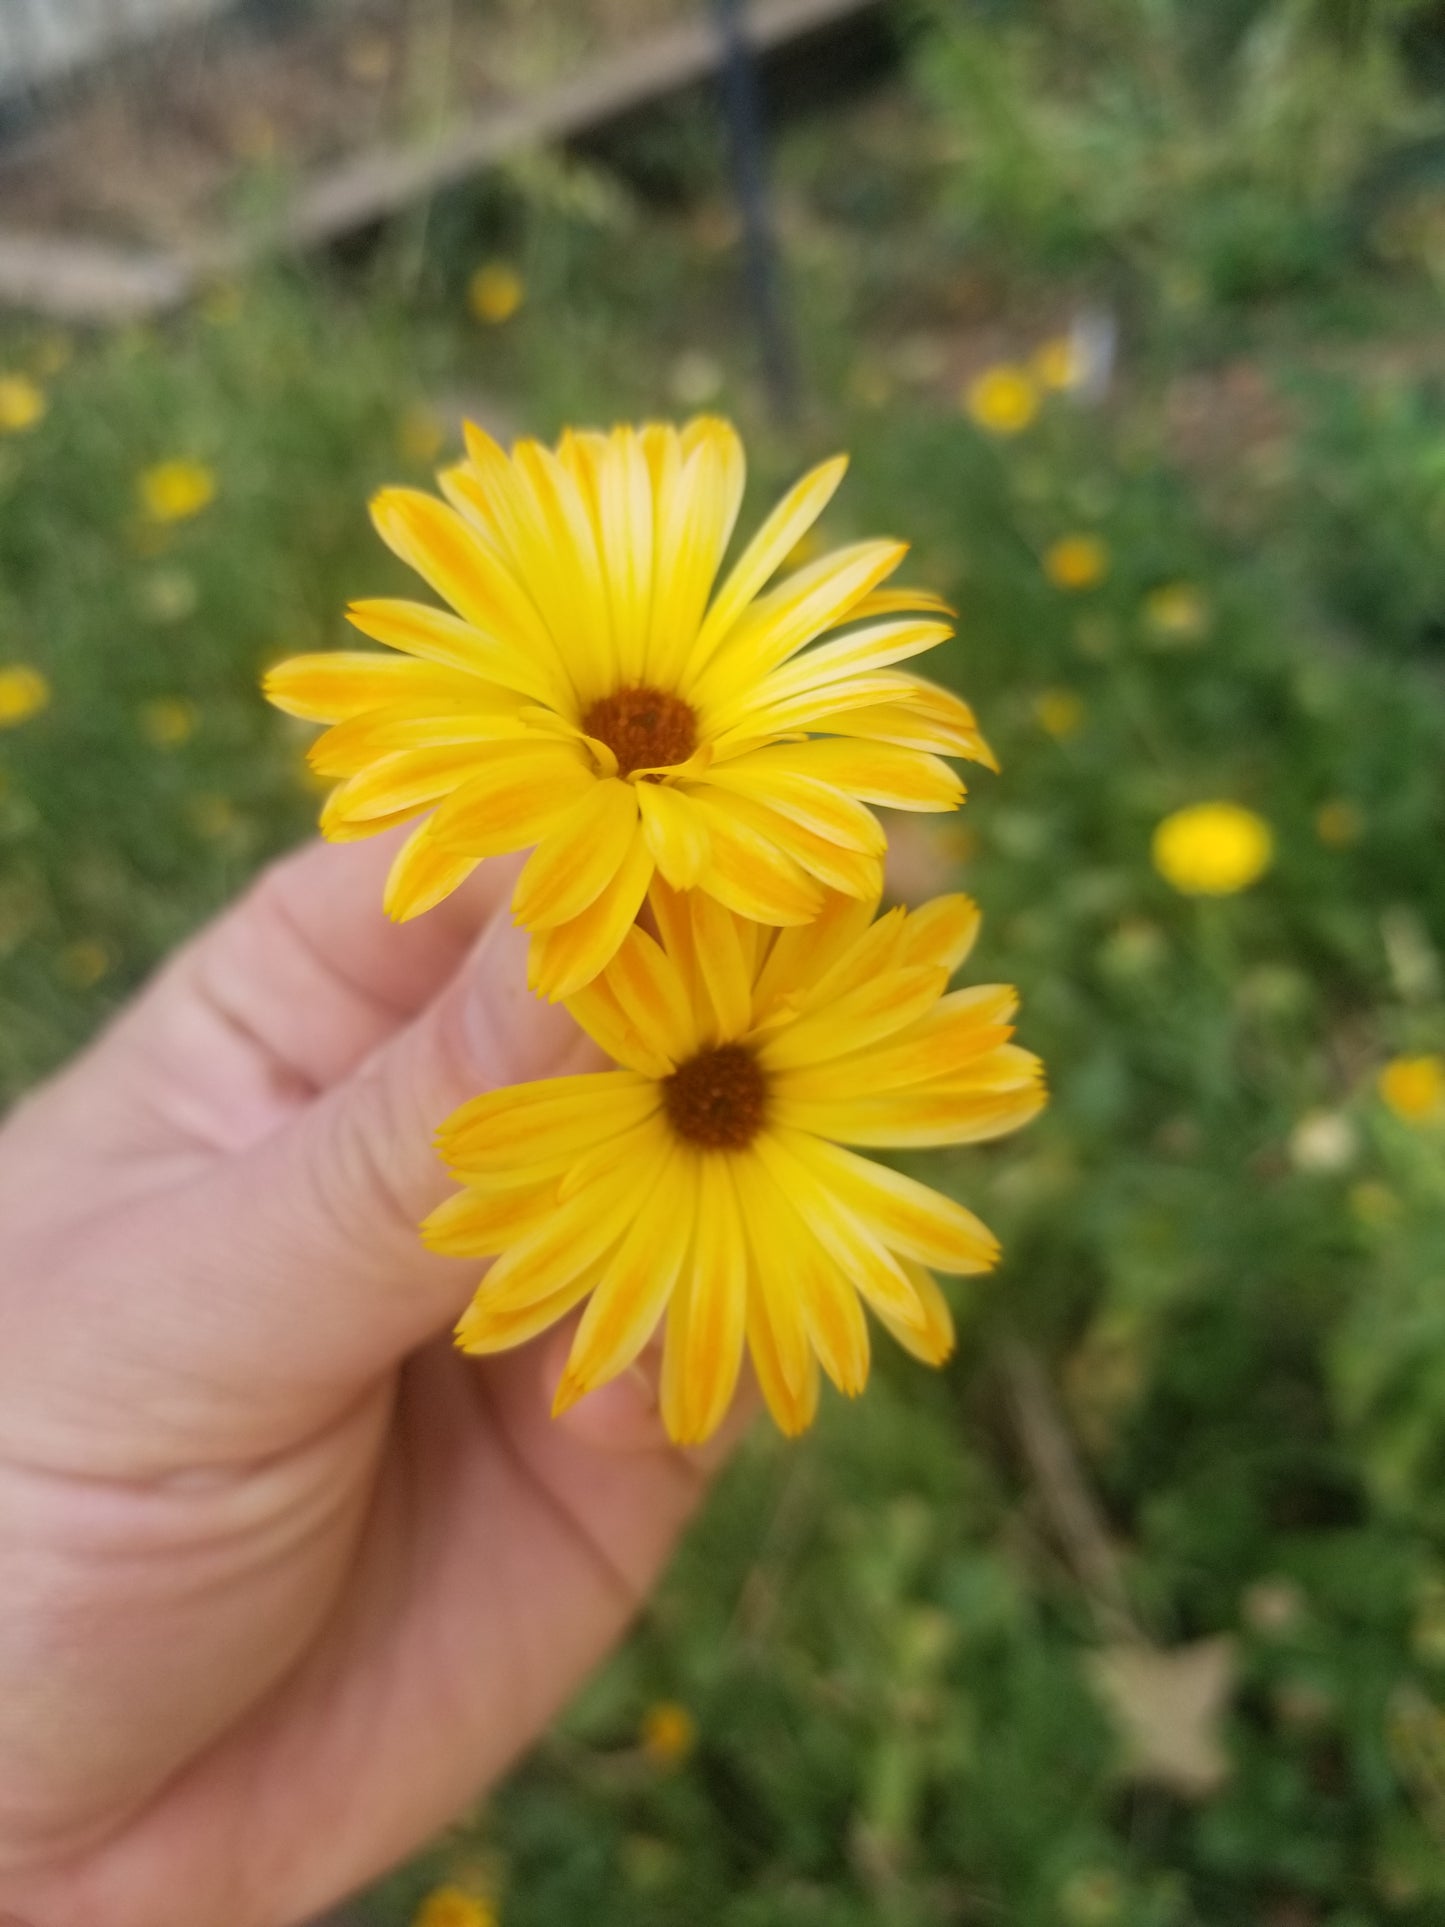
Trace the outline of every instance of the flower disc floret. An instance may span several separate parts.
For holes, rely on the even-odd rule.
[[[744,452],[727,422],[703,417],[679,429],[660,424],[565,434],[555,448],[524,440],[509,455],[477,428],[467,429],[467,459],[439,475],[444,500],[412,489],[384,489],[372,506],[381,537],[450,607],[377,599],[352,605],[353,625],[392,654],[345,651],[294,658],[269,673],[266,692],[288,714],[331,725],[310,752],[315,770],[336,783],[321,815],[324,834],[342,841],[414,824],[391,869],[384,906],[402,920],[441,902],[487,855],[530,849],[512,901],[515,919],[532,934],[530,982],[551,999],[579,991],[614,957],[657,876],[674,889],[699,889],[737,915],[777,928],[808,924],[831,891],[864,901],[877,897],[885,838],[873,807],[951,811],[965,794],[947,756],[996,765],[965,703],[901,666],[951,635],[947,607],[931,592],[883,587],[906,551],[898,541],[866,540],[789,564],[844,476],[841,457],[805,474],[723,570],[744,487]]]
[[[822,1372],[847,1396],[862,1391],[870,1365],[865,1307],[914,1356],[938,1365],[953,1349],[953,1319],[936,1275],[987,1272],[999,1257],[993,1234],[958,1202],[858,1152],[983,1142],[1024,1125],[1045,1102],[1040,1062],[1011,1042],[1016,995],[1007,985],[947,991],[977,932],[977,910],[961,895],[873,919],[873,905],[830,892],[812,925],[774,930],[738,917],[703,891],[676,892],[654,879],[644,926],[633,925],[608,966],[567,1007],[613,1061],[614,1070],[489,1092],[460,1109],[441,1130],[439,1145],[462,1188],[428,1220],[423,1235],[437,1251],[495,1260],[456,1330],[462,1349],[485,1354],[523,1343],[586,1301],[555,1403],[559,1411],[628,1367],[661,1324],[664,1329],[661,1412],[675,1440],[702,1441],[724,1418],[746,1350],[778,1425],[791,1434],[812,1422]]]

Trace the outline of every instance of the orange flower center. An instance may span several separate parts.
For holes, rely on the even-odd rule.
[[[753,1055],[741,1044],[729,1043],[703,1052],[678,1067],[662,1084],[668,1121],[680,1138],[708,1149],[743,1149],[753,1140],[763,1123],[766,1094],[765,1076]]]
[[[594,701],[581,720],[584,733],[604,743],[617,758],[619,776],[628,777],[636,770],[668,766],[684,762],[697,747],[697,718],[691,706],[675,695],[648,686],[623,689]]]

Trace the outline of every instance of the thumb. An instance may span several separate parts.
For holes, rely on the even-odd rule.
[[[479,1261],[441,1258],[420,1245],[419,1222],[452,1188],[432,1143],[440,1122],[466,1098],[502,1085],[593,1068],[597,1053],[563,1009],[535,999],[526,989],[526,938],[499,913],[435,1001],[345,1078],[251,1150],[223,1162],[195,1186],[188,1202],[194,1240],[212,1249],[210,1290],[194,1292],[189,1310],[209,1328],[191,1337],[216,1349],[212,1363],[233,1387],[251,1392],[346,1394],[370,1381],[457,1317],[479,1279]]]

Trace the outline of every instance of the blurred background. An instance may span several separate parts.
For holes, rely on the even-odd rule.
[[[746,10],[661,0],[0,0],[0,1098],[12,1098],[76,1047],[173,944],[315,820],[305,739],[256,694],[269,661],[343,640],[344,600],[403,586],[366,523],[367,494],[449,458],[465,412],[505,434],[715,408],[745,430],[756,506],[822,453],[854,453],[826,537],[893,532],[962,614],[946,673],[975,704],[1004,764],[948,823],[897,825],[899,891],[966,887],[987,914],[975,977],[1015,980],[1057,1095],[1020,1140],[925,1162],[1003,1235],[1004,1268],[958,1294],[962,1347],[941,1375],[887,1354],[861,1404],[831,1400],[804,1441],[752,1440],[628,1645],[499,1795],[345,1918],[386,1927],[1224,1927],[1436,1927],[1445,1917],[1445,232],[1445,5],[1429,0],[757,0]]]

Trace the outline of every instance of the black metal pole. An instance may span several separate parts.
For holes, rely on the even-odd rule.
[[[743,223],[744,271],[748,296],[758,334],[764,377],[774,410],[783,421],[796,419],[800,399],[797,364],[783,298],[779,259],[770,206],[761,93],[754,55],[743,29],[744,0],[710,0],[722,40],[722,92],[729,137],[734,184]]]

